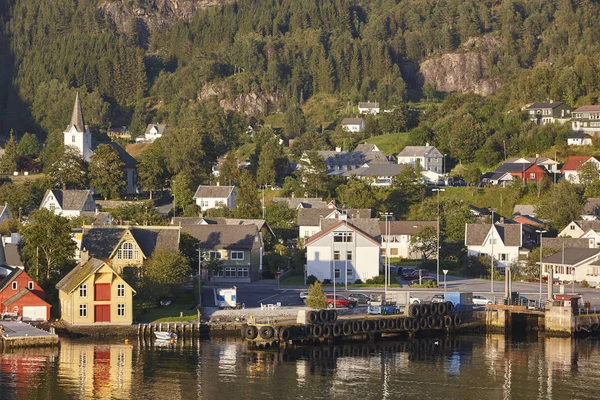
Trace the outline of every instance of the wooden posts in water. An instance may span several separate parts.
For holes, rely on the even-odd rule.
[[[208,326],[205,326],[198,322],[191,322],[187,323],[181,322],[168,322],[166,323],[159,323],[139,324],[138,329],[138,336],[142,338],[147,337],[152,337],[155,331],[158,332],[164,331],[166,332],[171,331],[177,334],[180,339],[197,338],[205,335],[209,332]]]

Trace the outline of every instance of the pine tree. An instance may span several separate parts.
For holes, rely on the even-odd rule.
[[[6,174],[10,174],[17,170],[17,164],[16,160],[19,155],[19,151],[18,146],[15,140],[14,134],[11,132],[10,138],[6,143],[4,149],[5,150],[1,160],[0,161],[0,172]]]
[[[258,197],[258,192],[256,183],[253,179],[249,171],[243,170],[240,177],[240,185],[237,191],[235,214],[237,218],[258,218],[261,214],[261,204]]]

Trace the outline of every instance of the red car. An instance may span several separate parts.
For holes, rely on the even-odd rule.
[[[427,270],[421,269],[417,269],[419,270],[413,270],[415,271],[410,273],[406,275],[405,275],[404,279],[409,281],[417,279],[419,279],[419,271],[421,271],[421,277],[424,277],[429,275]]]
[[[334,300],[335,302],[335,307],[347,307],[351,309],[357,306],[357,301],[355,300],[348,299],[348,298],[342,295],[335,295],[335,301],[334,299],[334,295],[332,294],[328,294],[326,295],[327,299],[327,307],[330,308],[334,308]]]

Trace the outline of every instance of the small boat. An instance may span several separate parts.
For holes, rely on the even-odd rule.
[[[173,332],[165,332],[155,331],[154,334],[156,338],[156,339],[163,340],[177,339],[177,334]]]

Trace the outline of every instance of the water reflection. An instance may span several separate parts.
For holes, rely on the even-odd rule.
[[[568,338],[548,338],[544,340],[513,342],[500,335],[453,337],[367,343],[350,343],[338,346],[315,346],[269,350],[251,350],[242,340],[226,339],[161,346],[150,343],[135,343],[131,345],[62,340],[60,349],[41,349],[19,350],[0,354],[0,399],[25,398],[131,399],[136,398],[169,399],[198,399],[331,398],[389,399],[404,398],[458,399],[471,398],[502,399],[541,398],[598,398],[600,391],[600,346],[597,340],[575,340]]]

